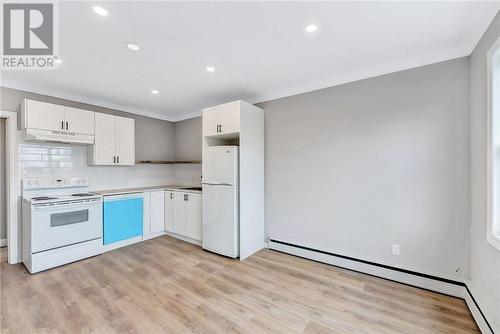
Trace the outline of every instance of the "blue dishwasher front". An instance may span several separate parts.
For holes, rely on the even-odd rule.
[[[138,236],[143,235],[143,201],[142,194],[127,194],[129,195],[106,196],[104,197],[103,210],[103,244],[108,244]]]

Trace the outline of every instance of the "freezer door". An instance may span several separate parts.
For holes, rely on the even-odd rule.
[[[238,181],[238,147],[234,146],[214,146],[206,148],[203,164],[203,183],[210,184],[218,184],[237,185]]]
[[[203,206],[202,215],[203,239],[202,244],[204,249],[229,257],[236,258],[239,256],[239,231],[238,208],[238,196],[237,188],[233,186],[203,185],[202,202]]]

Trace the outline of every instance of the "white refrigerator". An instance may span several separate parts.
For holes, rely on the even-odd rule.
[[[204,249],[219,254],[233,258],[237,258],[239,254],[239,190],[238,186],[239,172],[239,152],[237,146],[214,146],[206,148],[204,156],[203,167],[202,217],[203,237],[202,245]]]

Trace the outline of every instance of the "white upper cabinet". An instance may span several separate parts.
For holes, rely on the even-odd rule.
[[[95,113],[95,143],[89,151],[90,157],[90,163],[97,165],[113,165],[116,163],[115,146],[115,116],[101,113]]]
[[[135,123],[134,119],[127,118],[115,116],[116,128],[116,163],[119,165],[135,165]]]
[[[99,113],[95,113],[95,143],[89,150],[89,164],[98,165],[135,165],[135,121],[132,119]]]
[[[94,112],[90,111],[48,103],[30,100],[25,100],[22,106],[23,127],[26,129],[32,129],[54,131],[94,135]]]
[[[21,124],[26,140],[45,141],[53,141],[82,144],[94,144],[94,112],[90,111],[53,104],[25,99],[21,104]]]
[[[64,107],[65,122],[64,126],[66,131],[71,132],[85,134],[94,134],[94,112],[75,108],[68,107]]]
[[[62,131],[65,127],[65,107],[63,106],[31,100],[25,100],[22,106],[23,128],[56,131]]]
[[[240,133],[240,117],[241,101],[234,101],[232,102],[209,108],[204,109],[203,114],[203,136],[226,136]]]

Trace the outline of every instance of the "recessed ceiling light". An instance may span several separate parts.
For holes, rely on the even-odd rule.
[[[56,56],[52,57],[54,58],[54,62],[58,64],[61,64],[62,62],[62,60]]]
[[[103,8],[98,6],[94,6],[93,9],[94,12],[101,16],[108,16],[108,12],[107,10]]]
[[[155,95],[160,93],[159,92],[159,91],[154,89],[150,91],[152,92],[151,93]]]
[[[315,32],[317,30],[318,26],[314,24],[310,24],[305,27],[305,31],[309,33]]]
[[[206,71],[209,72],[214,72],[215,70],[215,68],[211,66],[207,66],[209,67],[206,67]]]
[[[125,42],[125,45],[131,50],[136,51],[140,50],[140,48],[136,43],[132,42]]]

